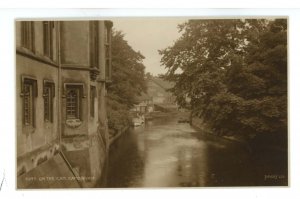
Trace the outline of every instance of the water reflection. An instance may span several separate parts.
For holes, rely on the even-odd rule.
[[[270,184],[264,180],[265,173],[272,172],[282,173],[286,174],[280,167],[280,159],[276,162],[256,162],[252,156],[238,146],[228,142],[204,136],[200,134],[187,124],[177,123],[176,119],[167,119],[149,122],[144,125],[131,130],[124,135],[111,146],[107,179],[107,187],[174,187],[191,186],[195,187],[202,186],[235,186],[268,185],[277,185],[286,184],[287,180],[278,181],[274,181]]]

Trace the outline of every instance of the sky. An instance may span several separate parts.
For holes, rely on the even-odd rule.
[[[161,50],[169,46],[172,46],[176,40],[180,37],[181,33],[179,33],[177,28],[178,24],[184,23],[188,19],[180,18],[144,18],[141,17],[137,18],[117,18],[112,20],[114,24],[114,30],[121,30],[125,35],[124,39],[127,40],[129,45],[136,51],[140,51],[145,57],[143,62],[146,68],[146,72],[149,72],[153,75],[162,74],[166,72],[166,69],[160,63],[161,56],[159,55],[158,50]]]

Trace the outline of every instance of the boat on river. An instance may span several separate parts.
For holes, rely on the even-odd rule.
[[[142,116],[134,118],[133,119],[133,124],[136,128],[136,126],[140,126],[144,124],[145,120],[146,119]]]

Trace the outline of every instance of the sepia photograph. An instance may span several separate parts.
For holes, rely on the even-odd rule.
[[[46,19],[15,19],[16,104],[16,189],[115,188],[246,187],[289,187],[288,76],[288,17],[250,17],[116,17],[101,19],[70,19],[66,20]]]

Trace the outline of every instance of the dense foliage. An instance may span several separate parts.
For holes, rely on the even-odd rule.
[[[182,35],[172,46],[160,51],[162,57],[161,62],[168,70],[164,77],[176,83],[172,91],[176,95],[179,106],[191,108],[194,115],[201,117],[216,133],[221,135],[236,134],[243,134],[246,138],[257,134],[276,133],[287,134],[287,19],[267,20],[260,19],[240,20],[235,20],[191,20],[179,26]]]
[[[108,122],[109,128],[115,130],[119,130],[129,125],[130,125],[131,121],[129,113],[129,109],[137,102],[137,98],[141,93],[141,92],[146,90],[145,72],[145,68],[142,62],[144,58],[142,54],[133,50],[131,46],[124,39],[124,34],[119,31],[113,31],[112,42],[112,82],[108,87],[107,103],[108,107]]]

